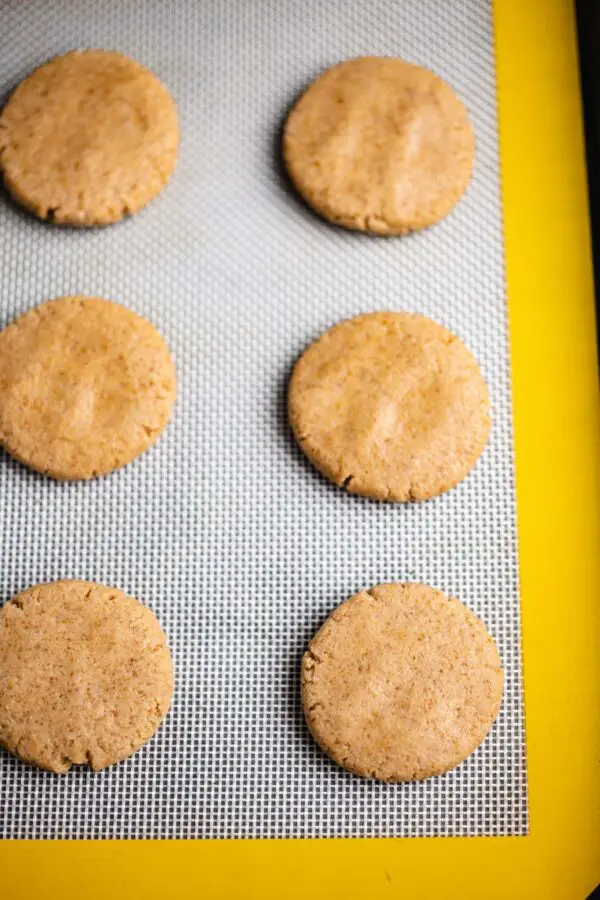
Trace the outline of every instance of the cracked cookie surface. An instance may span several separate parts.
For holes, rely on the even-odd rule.
[[[473,170],[474,136],[465,107],[449,85],[429,70],[395,58],[363,57],[345,61],[331,68],[310,85],[290,113],[284,129],[283,152],[287,169],[299,193],[314,210],[330,222],[354,229],[384,235],[399,235],[434,224],[450,212],[467,188]]]
[[[164,633],[151,610],[117,589],[83,581],[60,581],[31,587],[6,604],[0,612],[0,744],[25,761],[57,773],[67,772],[73,764],[89,764],[95,772],[129,756],[151,739],[168,710],[173,690],[173,668]]]
[[[341,323],[326,332],[304,352],[295,367],[290,383],[288,405],[290,422],[300,446],[314,465],[330,480],[352,492],[376,499],[397,501],[424,500],[450,489],[467,475],[484,449],[491,425],[487,387],[474,357],[462,342],[444,327],[423,316],[405,313],[381,312],[359,316]]]
[[[41,218],[61,224],[80,226],[106,225],[119,220],[143,207],[164,188],[172,172],[178,154],[179,130],[176,107],[169,92],[156,76],[137,62],[118,53],[100,50],[73,51],[50,61],[33,72],[16,88],[0,116],[0,166],[6,187],[16,201]]]
[[[85,479],[107,473],[129,462],[147,449],[159,436],[170,418],[176,391],[175,368],[165,341],[149,321],[118,304],[98,298],[74,296],[50,301],[31,310],[15,320],[0,332],[0,444],[19,461],[40,472],[62,480]]]
[[[313,638],[303,658],[301,674],[302,701],[307,723],[315,740],[334,761],[356,775],[388,781],[421,780],[452,769],[473,752],[486,737],[498,713],[503,691],[503,674],[496,645],[483,624],[463,603],[423,584],[383,584],[352,596],[333,612]]]

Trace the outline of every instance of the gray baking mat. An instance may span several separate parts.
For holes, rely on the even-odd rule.
[[[334,0],[215,0],[63,2],[0,2],[0,92],[4,94],[40,62],[72,48],[101,47],[122,50],[151,67],[173,91],[182,117],[181,157],[169,189],[142,214],[114,228],[77,231],[44,226],[0,196],[1,323],[49,297],[78,292],[112,297],[150,318],[167,337],[177,362],[180,390],[174,420],[155,449],[119,473],[89,484],[60,484],[37,476],[0,456],[1,599],[39,581],[67,577],[92,579],[122,588],[151,605],[168,633],[177,672],[175,703],[157,738],[130,760],[96,776],[81,768],[62,778],[45,774],[0,753],[0,835],[8,837],[210,837],[489,835],[525,834],[527,826],[514,477],[491,9],[484,0]],[[498,643],[507,675],[502,714],[484,746],[453,773],[418,784],[387,786],[353,778],[328,761],[307,735],[299,703],[298,666],[309,637],[336,604],[363,586],[399,579],[424,581],[456,595],[482,616]],[[495,417],[491,442],[473,474],[448,495],[420,505],[383,505],[347,495],[313,472],[294,445],[285,420],[285,388],[292,363],[309,341],[343,317],[384,307],[428,314],[460,335],[479,358],[491,390]],[[439,226],[407,239],[372,239],[327,226],[301,205],[285,185],[277,152],[282,115],[299,90],[325,66],[357,54],[394,54],[428,65],[453,83],[471,111],[479,144],[474,182],[455,212]]]

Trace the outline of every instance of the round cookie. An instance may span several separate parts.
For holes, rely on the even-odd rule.
[[[151,610],[117,589],[83,581],[60,581],[32,587],[10,601],[0,612],[0,744],[23,760],[56,773],[67,772],[73,764],[89,764],[95,772],[130,756],[153,736],[168,710],[173,691],[173,666],[163,631]]]
[[[311,84],[292,110],[284,127],[283,150],[286,167],[299,193],[314,210],[329,221],[353,229],[383,235],[398,235],[429,226],[446,216],[462,196],[471,178],[474,154],[474,135],[463,103],[443,80],[427,69],[394,58],[363,57],[336,64]]]
[[[24,314],[0,332],[0,444],[19,461],[40,472],[62,480],[85,479],[110,472],[138,456],[156,440],[168,422],[175,398],[176,380],[173,362],[163,338],[149,322],[122,306],[104,299],[85,297],[64,297],[46,303]]]
[[[423,500],[445,491],[460,482],[474,466],[485,445],[491,424],[487,387],[475,360],[463,343],[442,326],[425,317],[406,313],[382,312],[358,316],[334,326],[307,349],[294,368],[289,390],[289,418],[298,443],[314,465],[330,480],[351,492],[378,499],[398,501]]]
[[[472,753],[486,737],[499,711],[503,688],[503,675],[496,646],[482,622],[460,602],[432,588],[417,584],[384,584],[356,594],[335,610],[314,637],[303,658],[301,676],[303,706],[308,727],[319,745],[337,763],[356,775],[393,782],[425,779],[450,770]]]
[[[110,224],[138,211],[163,189],[172,173],[178,153],[179,129],[176,107],[168,90],[152,73],[137,62],[115,52],[91,50],[71,52],[50,61],[33,72],[17,87],[0,116],[0,166],[7,189],[18,202],[38,216],[62,224],[85,226]]]

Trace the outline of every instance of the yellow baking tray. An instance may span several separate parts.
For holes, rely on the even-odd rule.
[[[15,900],[103,900],[107,898],[290,898],[319,894],[326,898],[458,898],[462,900],[584,900],[600,881],[600,424],[594,296],[574,7],[570,0],[496,0],[495,11],[501,162],[513,374],[530,818],[530,835],[514,838],[124,842],[5,842],[0,844],[0,897]]]

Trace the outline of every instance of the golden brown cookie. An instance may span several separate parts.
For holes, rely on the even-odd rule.
[[[110,472],[138,456],[156,440],[169,420],[175,398],[176,384],[174,365],[163,338],[149,322],[118,304],[102,299],[86,297],[64,297],[46,303],[24,314],[0,332],[0,444],[19,461],[42,473],[64,480],[85,479]]]
[[[110,224],[139,210],[164,188],[172,172],[178,152],[179,130],[176,107],[169,92],[156,76],[135,61],[115,52],[90,50],[71,52],[50,61],[33,72],[17,87],[0,116],[0,166],[7,189],[18,202],[41,218],[63,224],[85,226]]]
[[[486,737],[499,711],[503,688],[503,675],[496,646],[482,622],[460,602],[431,587],[417,584],[383,584],[349,598],[331,614],[309,644],[302,663],[302,700],[307,723],[318,744],[337,763],[356,775],[388,781],[420,780],[450,770],[472,753]]]
[[[0,611],[0,744],[23,760],[57,773],[67,772],[73,764],[89,764],[95,772],[130,756],[153,736],[168,710],[173,691],[173,669],[165,637],[152,611],[117,589],[82,581],[60,581],[30,588],[12,600]]]
[[[456,336],[426,317],[405,313],[381,312],[359,316],[332,327],[305,351],[294,369],[289,391],[289,417],[300,446],[312,462],[327,478],[351,492],[378,499],[398,501],[426,499],[447,490],[461,481],[475,464],[485,445],[491,424],[487,388],[474,357]]]
[[[451,88],[431,71],[395,58],[364,57],[345,61],[326,71],[308,88],[292,110],[285,125],[283,147],[285,163],[296,188],[313,209],[329,221],[353,229],[385,235],[403,234],[431,225],[447,215],[465,191],[472,174],[475,140],[465,107]]]

